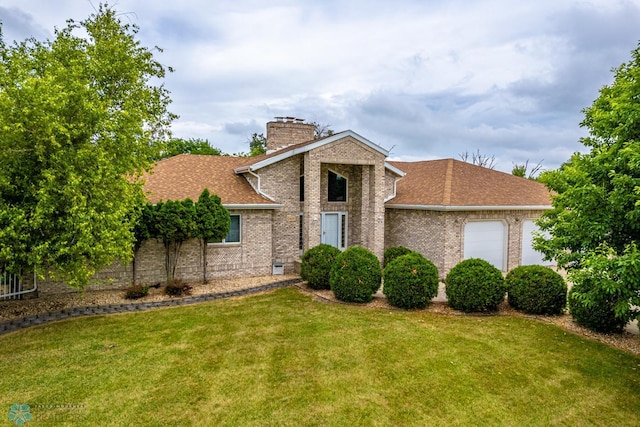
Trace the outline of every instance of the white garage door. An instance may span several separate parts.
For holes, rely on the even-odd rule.
[[[464,258],[482,258],[503,271],[505,270],[506,256],[506,225],[501,221],[475,221],[466,223],[464,230]]]
[[[552,262],[543,260],[543,253],[536,251],[533,247],[533,233],[539,230],[536,224],[530,220],[525,220],[523,223],[522,254],[521,265],[549,265],[553,264]]]

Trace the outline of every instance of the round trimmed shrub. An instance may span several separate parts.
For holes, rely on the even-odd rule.
[[[356,246],[347,249],[338,255],[331,269],[330,278],[330,286],[336,298],[342,301],[349,302],[370,302],[373,296],[379,288],[381,283],[381,267],[378,258],[370,251],[362,247]]]
[[[445,289],[449,305],[453,308],[465,312],[476,312],[495,311],[500,303],[504,300],[506,289],[503,276],[500,270],[486,261],[478,258],[471,258],[461,262],[451,269],[445,279]]]
[[[301,258],[301,276],[303,280],[307,281],[310,288],[318,290],[323,289],[330,289],[330,274],[331,268],[336,258],[341,252],[338,248],[327,244],[320,244],[306,251]]]
[[[629,319],[616,317],[614,310],[616,300],[611,295],[607,295],[598,290],[597,284],[594,279],[586,279],[582,281],[574,283],[568,295],[568,304],[572,318],[579,324],[597,332],[601,332],[605,333],[622,331]],[[594,300],[592,304],[587,304],[581,296],[587,293]]]
[[[392,261],[396,258],[413,252],[411,250],[405,247],[401,246],[396,247],[391,247],[385,250],[383,257],[383,266],[385,267]]]
[[[394,306],[407,309],[424,308],[437,295],[439,278],[437,267],[430,261],[420,254],[413,252],[408,254],[400,256],[392,260],[384,269],[384,283],[383,292],[390,304]]]
[[[508,273],[505,279],[508,295],[508,302],[514,309],[531,314],[561,314],[566,306],[567,294],[567,287],[566,283],[560,274],[547,267],[536,265],[526,265],[517,267]]]

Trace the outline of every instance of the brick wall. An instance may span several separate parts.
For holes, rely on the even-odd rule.
[[[209,244],[207,250],[207,275],[209,280],[220,278],[230,278],[243,276],[267,275],[272,273],[272,210],[233,210],[229,213],[241,215],[241,244]]]
[[[445,216],[442,212],[395,209],[387,209],[386,214],[385,245],[385,249],[398,246],[403,246],[420,253],[435,264],[439,272],[443,271],[445,263],[445,238],[447,234],[445,224]]]
[[[209,244],[207,248],[207,280],[244,276],[268,275],[272,273],[271,222],[272,210],[234,210],[229,213],[241,215],[241,244]],[[165,264],[165,249],[161,242],[156,240],[150,240],[143,243],[136,257],[136,283],[151,284],[166,281]],[[183,243],[175,276],[188,282],[201,282],[203,278],[203,264],[201,241],[195,239]],[[114,262],[112,265],[100,271],[93,277],[89,286],[90,290],[124,289],[131,285],[133,278],[133,267],[131,263],[124,265],[120,262]],[[39,295],[76,292],[65,283],[47,278],[38,281]]]
[[[458,263],[463,260],[464,250],[464,227],[467,222],[478,220],[499,220],[505,222],[507,233],[507,271],[519,266],[522,254],[522,221],[529,219],[537,219],[543,211],[489,211],[447,212],[423,210],[410,210],[389,208],[386,214],[386,220],[387,226],[385,234],[386,238],[385,248],[397,246],[404,246],[410,249],[421,253],[435,264],[442,279]]]
[[[386,188],[384,162],[384,155],[378,151],[361,143],[352,137],[345,137],[344,139],[317,148],[304,154],[305,186],[305,236],[307,240],[305,250],[320,243],[320,213],[330,211],[347,211],[349,227],[349,244],[360,244],[370,249],[381,259],[384,251],[384,201]],[[327,172],[330,169],[348,178],[348,200],[344,203],[331,203],[327,201]]]
[[[299,243],[300,235],[300,212],[304,213],[302,231],[305,250],[320,243],[321,219],[322,212],[347,212],[348,228],[348,246],[361,245],[369,247],[381,258],[384,248],[384,208],[383,201],[387,194],[388,187],[384,169],[384,155],[350,137],[317,148],[313,150],[281,161],[263,168],[256,172],[260,176],[261,190],[275,199],[283,207],[273,212],[272,251],[273,260],[285,262],[285,271],[294,271],[295,263],[300,257]],[[327,191],[329,169],[347,178],[348,182],[348,196],[346,202],[329,202]],[[305,202],[300,201],[300,175],[304,175]],[[272,122],[276,128],[284,123]]]
[[[261,169],[257,172],[261,179],[261,190],[275,198],[277,202],[283,205],[280,209],[273,211],[272,222],[272,231],[269,235],[268,245],[271,245],[270,253],[272,253],[273,259],[268,261],[279,261],[285,263],[285,273],[293,272],[294,261],[299,257],[300,183],[302,155],[297,155]],[[263,239],[268,238],[264,235]]]

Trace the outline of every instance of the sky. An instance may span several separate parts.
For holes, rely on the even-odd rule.
[[[629,60],[640,39],[640,0],[547,0],[525,1],[501,0],[219,0],[144,1],[121,0],[109,2],[124,22],[139,26],[138,38],[143,46],[163,48],[162,53],[155,51],[155,59],[175,70],[163,80],[173,100],[169,110],[181,117],[171,125],[175,137],[205,139],[226,153],[246,152],[252,133],[266,133],[265,124],[278,116],[292,116],[323,124],[335,131],[351,130],[390,151],[390,159],[410,161],[460,157],[467,152],[495,158],[495,169],[511,173],[514,163],[542,164],[544,169],[556,169],[575,152],[587,150],[579,141],[588,131],[580,126],[584,110],[598,97],[599,89],[614,82],[612,69]],[[0,0],[0,18],[5,43],[32,37],[41,40],[53,38],[54,28],[63,28],[67,19],[81,20],[95,12],[99,0]]]

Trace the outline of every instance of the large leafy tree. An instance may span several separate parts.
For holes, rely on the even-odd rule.
[[[173,138],[168,141],[166,148],[160,153],[158,160],[182,154],[188,154],[211,155],[219,156],[223,154],[219,149],[211,146],[208,140],[196,138],[185,139],[179,138]]]
[[[612,304],[617,317],[631,319],[635,314],[631,307],[639,302],[640,282],[640,257],[636,246],[640,236],[640,45],[632,53],[632,59],[614,70],[615,78],[613,84],[602,88],[598,97],[589,108],[584,109],[585,117],[581,125],[589,129],[589,135],[580,141],[591,150],[585,154],[576,153],[557,170],[543,173],[540,178],[554,192],[553,209],[543,214],[538,224],[547,235],[536,238],[537,246],[549,259],[555,259],[560,267],[568,268],[574,281],[579,283],[590,281],[576,297],[587,307],[605,298]]]
[[[0,37],[0,264],[16,272],[37,269],[38,273],[48,272],[72,286],[84,287],[95,272],[117,259],[127,261],[132,258],[133,230],[136,208],[144,199],[140,177],[163,148],[170,122],[175,116],[168,112],[169,94],[160,82],[167,70],[136,39],[137,27],[121,23],[114,11],[101,4],[98,11],[82,22],[69,21],[64,29],[56,30],[54,40],[40,41],[31,39],[8,46]]]
[[[248,155],[254,157],[252,156],[256,156],[267,153],[266,145],[267,146],[266,142],[266,138],[263,133],[258,134],[253,132],[251,139],[249,141],[249,145],[250,151]]]

